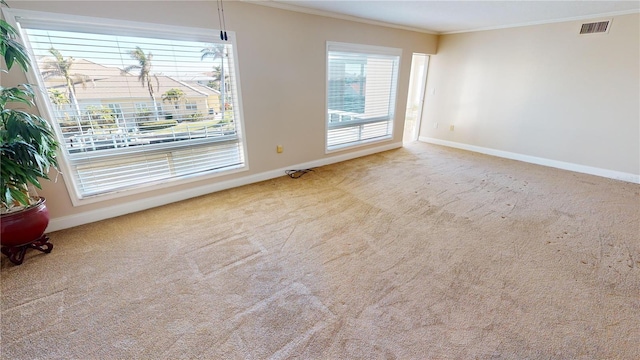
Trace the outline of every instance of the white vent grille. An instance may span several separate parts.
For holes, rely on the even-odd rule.
[[[604,33],[608,33],[610,27],[611,21],[612,20],[608,20],[604,21],[601,21],[589,23],[583,23],[580,30],[580,34],[589,34]]]

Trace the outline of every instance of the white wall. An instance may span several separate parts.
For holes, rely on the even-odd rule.
[[[640,170],[640,66],[639,14],[615,16],[609,34],[577,35],[581,23],[589,21],[576,21],[498,30],[446,35],[440,37],[437,55],[431,59],[420,139],[466,148],[485,150],[493,154],[522,155],[521,159],[548,160],[546,164],[587,172],[620,175],[614,177],[637,181]],[[454,130],[450,132],[449,125],[454,125]]]
[[[346,42],[400,48],[404,51],[400,66],[397,109],[405,109],[412,52],[435,53],[437,36],[433,35],[299,13],[236,1],[224,2],[227,30],[236,32],[244,114],[245,134],[248,144],[249,171],[133,195],[118,199],[75,207],[71,203],[64,181],[64,176],[56,183],[46,181],[41,195],[46,197],[52,219],[49,231],[155,206],[225,188],[277,176],[284,176],[284,169],[301,164],[320,164],[338,161],[395,146],[402,146],[403,111],[399,111],[393,139],[384,143],[329,155],[325,154],[325,137],[326,41]],[[9,5],[14,8],[183,26],[218,28],[218,19],[215,1],[131,1],[114,3],[110,1],[9,1]],[[2,78],[2,85],[26,81],[12,70],[12,76]],[[276,144],[284,145],[284,154],[276,154]]]

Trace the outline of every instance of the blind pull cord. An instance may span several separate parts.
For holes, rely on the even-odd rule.
[[[224,9],[223,0],[218,0],[217,3],[217,7],[219,19],[220,31],[220,39],[224,41],[228,41],[228,38],[226,30],[226,23],[224,13]]]

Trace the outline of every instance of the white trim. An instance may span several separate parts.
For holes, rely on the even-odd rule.
[[[423,79],[418,79],[423,82],[422,86],[420,90],[419,103],[416,119],[413,131],[409,142],[418,140],[424,109],[425,100],[427,92],[428,70],[429,69],[430,55],[423,53],[412,53],[412,59],[410,67],[410,80],[409,85],[413,81],[417,80],[413,73],[414,67],[414,59],[418,56],[425,56],[424,71]],[[411,92],[409,89],[407,99],[407,106],[409,101],[409,93]],[[405,112],[405,117],[404,124],[406,127],[406,109]],[[403,128],[403,140],[404,138],[404,126]]]
[[[152,197],[80,213],[51,219],[46,232],[51,232],[132,213],[215,192],[284,176],[287,169],[303,169],[323,166],[402,147],[402,141],[388,144],[333,156],[265,172],[246,176],[239,178],[175,192],[170,192]]]
[[[640,184],[640,174],[635,174],[606,169],[566,162],[516,153],[472,145],[439,139],[421,136],[418,141],[439,145],[465,150],[489,155],[509,159],[565,170],[582,173],[634,183]]]
[[[242,2],[290,11],[307,14],[342,20],[350,21],[372,25],[398,29],[435,35],[439,34],[438,32],[421,28],[396,24],[374,20],[348,15],[327,11],[303,7],[285,3],[276,2],[272,0],[263,1],[247,0],[240,0]]]
[[[616,16],[626,15],[640,13],[640,10],[635,9],[633,10],[629,10],[597,14],[587,15],[572,17],[549,20],[542,20],[508,25],[492,26],[488,27],[454,31],[444,32],[437,33],[440,35],[445,35],[465,33],[483,31],[496,30],[530,26],[541,25],[565,22],[588,20],[602,18],[610,18]]]

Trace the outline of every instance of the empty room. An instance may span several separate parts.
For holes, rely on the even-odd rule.
[[[640,4],[636,1],[187,1],[30,1],[2,0],[2,30],[2,197],[0,359],[640,359]]]

